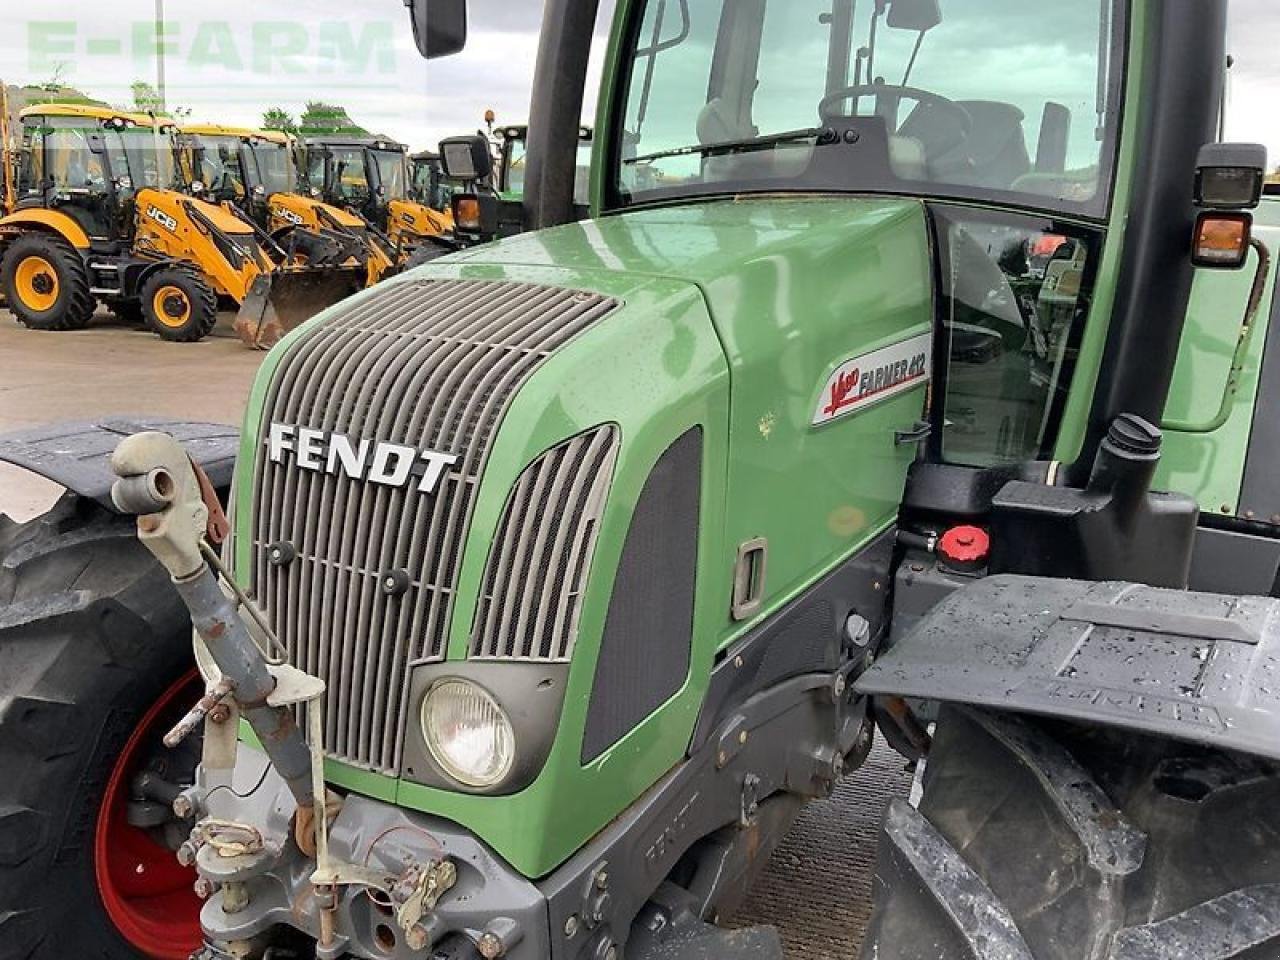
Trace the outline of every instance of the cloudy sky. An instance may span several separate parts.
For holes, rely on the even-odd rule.
[[[266,107],[279,106],[296,113],[310,98],[339,102],[363,126],[394,136],[418,148],[434,144],[441,136],[476,129],[486,108],[496,110],[501,122],[526,120],[541,12],[541,0],[471,0],[472,36],[467,52],[449,60],[425,64],[415,52],[401,0],[218,0],[163,0],[168,28],[165,42],[169,102],[190,108],[197,120],[256,125]],[[154,0],[62,0],[46,5],[7,0],[4,29],[0,33],[0,79],[13,83],[45,82],[56,77],[110,103],[127,104],[131,81],[156,79],[153,32]],[[1275,38],[1280,35],[1280,4],[1274,0],[1232,0],[1231,50],[1235,57],[1228,136],[1265,141],[1280,165],[1280,58],[1275,55]],[[594,83],[588,94],[588,111],[594,108]],[[599,56],[592,73],[598,78]]]

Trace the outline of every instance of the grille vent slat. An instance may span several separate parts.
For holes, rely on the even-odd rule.
[[[617,427],[608,424],[580,435],[544,453],[521,474],[509,498],[487,560],[471,643],[471,658],[558,662],[570,659],[578,628],[578,608],[620,444]]]
[[[595,294],[538,285],[495,281],[421,280],[394,285],[333,316],[287,351],[269,385],[255,474],[251,588],[294,663],[326,681],[325,751],[332,757],[390,775],[399,771],[410,668],[444,658],[463,544],[494,433],[513,395],[549,355],[614,310],[618,302]],[[419,493],[415,485],[393,488],[270,462],[266,450],[271,423],[310,428],[376,446],[381,441],[458,456],[433,496]],[[380,573],[402,567],[410,572],[410,590],[396,598],[382,592]],[[298,556],[288,567],[274,567],[266,561],[267,547],[282,540],[293,545]]]

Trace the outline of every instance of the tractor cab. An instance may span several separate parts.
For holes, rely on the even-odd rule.
[[[299,193],[299,179],[289,136],[280,132],[211,126],[183,127],[178,139],[179,154],[186,183],[193,192],[220,203],[232,204],[249,215],[260,226],[270,228],[272,206],[277,198]]]
[[[454,186],[444,177],[439,154],[431,151],[423,151],[410,156],[411,171],[410,190],[410,199],[438,211],[450,210]]]
[[[404,145],[374,138],[318,139],[308,140],[305,145],[305,174],[311,189],[318,190],[326,202],[356,213],[388,237],[397,249],[407,250],[420,244],[426,238],[444,233],[449,227],[446,217],[410,196],[410,168]]]
[[[508,126],[497,131],[498,151],[498,190],[504,199],[518,201],[524,196],[528,148],[528,126]],[[590,202],[591,168],[593,145],[593,129],[584,125],[578,132],[574,189],[574,204],[585,209]]]
[[[138,194],[145,189],[168,191],[178,186],[168,127],[149,117],[78,105],[41,105],[28,108],[21,113],[23,144],[17,180],[15,210],[45,209],[65,214],[86,234],[96,248],[113,251],[132,238]]]

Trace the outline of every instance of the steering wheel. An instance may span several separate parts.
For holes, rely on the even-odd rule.
[[[836,109],[839,104],[853,98],[890,96],[895,100],[912,100],[922,105],[936,108],[954,120],[950,134],[928,145],[934,157],[943,156],[963,143],[969,137],[973,127],[972,117],[961,105],[936,93],[918,88],[885,84],[858,84],[834,91],[823,97],[818,106],[818,111],[824,125],[830,126],[836,118],[851,116]]]

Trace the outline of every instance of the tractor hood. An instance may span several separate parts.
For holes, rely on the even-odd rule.
[[[717,299],[741,294],[743,281],[764,271],[779,280],[804,277],[810,268],[825,267],[843,251],[875,249],[890,253],[880,242],[903,220],[921,217],[921,204],[912,200],[767,196],[642,210],[507,239],[451,258],[454,262],[486,263],[676,278],[697,285],[709,294],[714,312]]]
[[[469,828],[526,876],[545,876],[684,758],[717,653],[745,629],[730,616],[735,553],[744,541],[769,536],[769,580],[759,610],[766,613],[892,525],[912,451],[894,444],[894,431],[919,419],[927,375],[908,377],[876,402],[815,423],[833,373],[851,358],[890,351],[892,368],[927,370],[932,288],[927,234],[920,204],[879,200],[815,201],[772,198],[641,212],[565,227],[434,262],[360,293],[286,337],[261,367],[243,433],[235,509],[235,571],[301,664],[325,674],[328,774],[339,786],[443,817]],[[460,675],[482,684],[512,712],[519,760],[498,787],[466,789],[442,775],[425,747],[420,705],[433,683]],[[847,470],[848,451],[857,449],[866,467]]]

